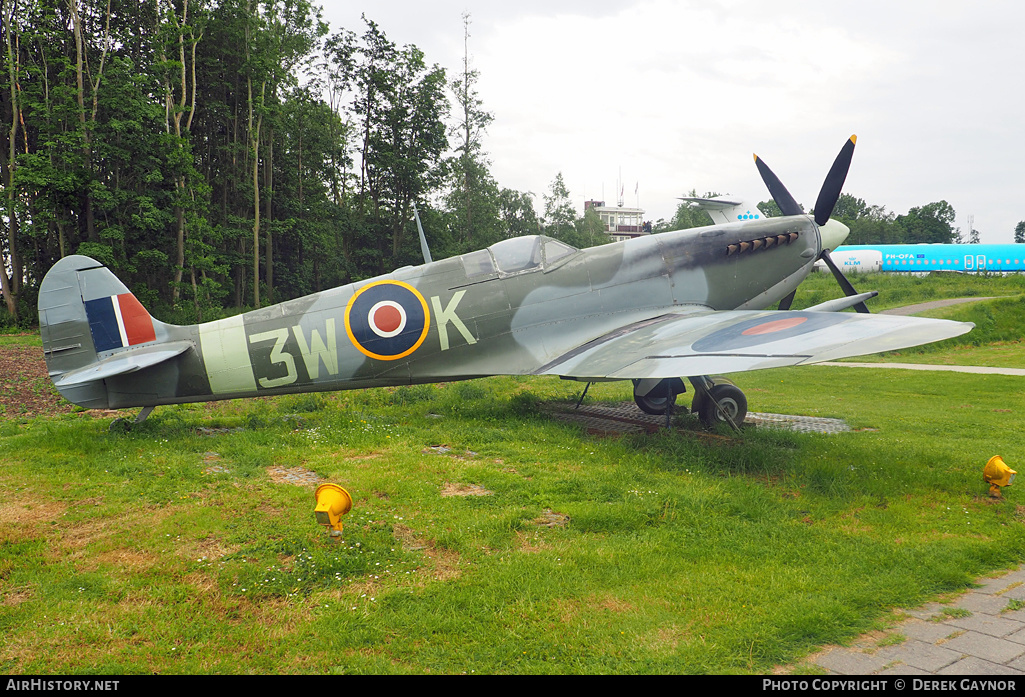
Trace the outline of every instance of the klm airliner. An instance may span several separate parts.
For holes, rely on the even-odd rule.
[[[1025,272],[1025,244],[905,244],[901,245],[861,245],[839,246],[832,252],[832,259],[843,273],[883,272],[912,272],[949,271],[972,272]],[[825,264],[820,261],[815,265],[818,270],[827,271]]]

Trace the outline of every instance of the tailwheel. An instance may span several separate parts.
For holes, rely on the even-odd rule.
[[[727,379],[720,377],[704,379],[704,388],[699,388],[696,383],[695,395],[691,408],[692,412],[697,413],[702,423],[707,427],[713,427],[718,424],[727,423],[737,431],[746,417],[748,407],[746,397],[740,388]]]
[[[652,381],[646,380],[634,380],[634,400],[636,405],[647,414],[656,415],[663,415],[674,410],[678,394],[686,390],[681,378],[671,378],[658,381],[652,386]]]

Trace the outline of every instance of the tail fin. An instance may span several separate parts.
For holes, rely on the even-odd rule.
[[[135,371],[164,360],[186,349],[159,342],[167,339],[166,325],[154,320],[126,286],[104,265],[86,256],[74,255],[63,258],[53,266],[44,278],[40,288],[38,310],[44,354],[50,377],[63,396],[73,403],[90,408],[107,408],[109,404],[104,378]],[[139,346],[128,357],[129,348]]]
[[[715,224],[722,224],[748,220],[757,220],[765,217],[758,208],[738,199],[732,199],[725,197],[708,198],[696,197],[680,197],[679,200],[695,204],[698,208],[707,212]]]

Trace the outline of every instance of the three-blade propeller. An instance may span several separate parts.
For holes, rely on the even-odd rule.
[[[852,135],[844,145],[826,176],[815,203],[813,214],[816,225],[822,226],[827,223],[839,198],[851,163],[857,136]],[[803,215],[803,210],[779,179],[759,157],[754,155],[756,166],[773,199],[783,215]],[[832,260],[828,249],[823,248],[818,258],[824,261],[847,296],[858,295],[857,291]],[[779,310],[789,309],[795,293],[791,293],[780,302]],[[863,301],[853,306],[857,312],[868,313],[868,309]]]

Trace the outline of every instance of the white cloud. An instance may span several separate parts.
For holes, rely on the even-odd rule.
[[[972,213],[985,242],[1010,242],[1016,222],[1025,218],[1019,162],[1025,154],[1016,133],[1023,104],[1019,75],[1025,61],[1018,35],[1025,7],[1005,1],[900,3],[871,0],[840,2],[728,0],[716,3],[655,0],[628,3],[555,0],[503,4],[475,1],[420,3],[380,0],[368,14],[397,44],[415,43],[454,76],[462,67],[462,11],[472,13],[470,49],[485,107],[496,115],[485,142],[499,185],[542,193],[561,170],[578,206],[587,198],[615,199],[615,183],[621,167],[628,205],[638,181],[641,205],[655,218],[671,216],[678,196],[692,188],[734,193],[755,201],[769,198],[751,162],[752,150],[765,158],[800,202],[810,205],[836,152],[852,132],[860,137],[846,191],[901,214],[911,207],[946,198],[959,213],[959,224]],[[334,26],[362,31],[357,10],[328,6],[324,15]]]

